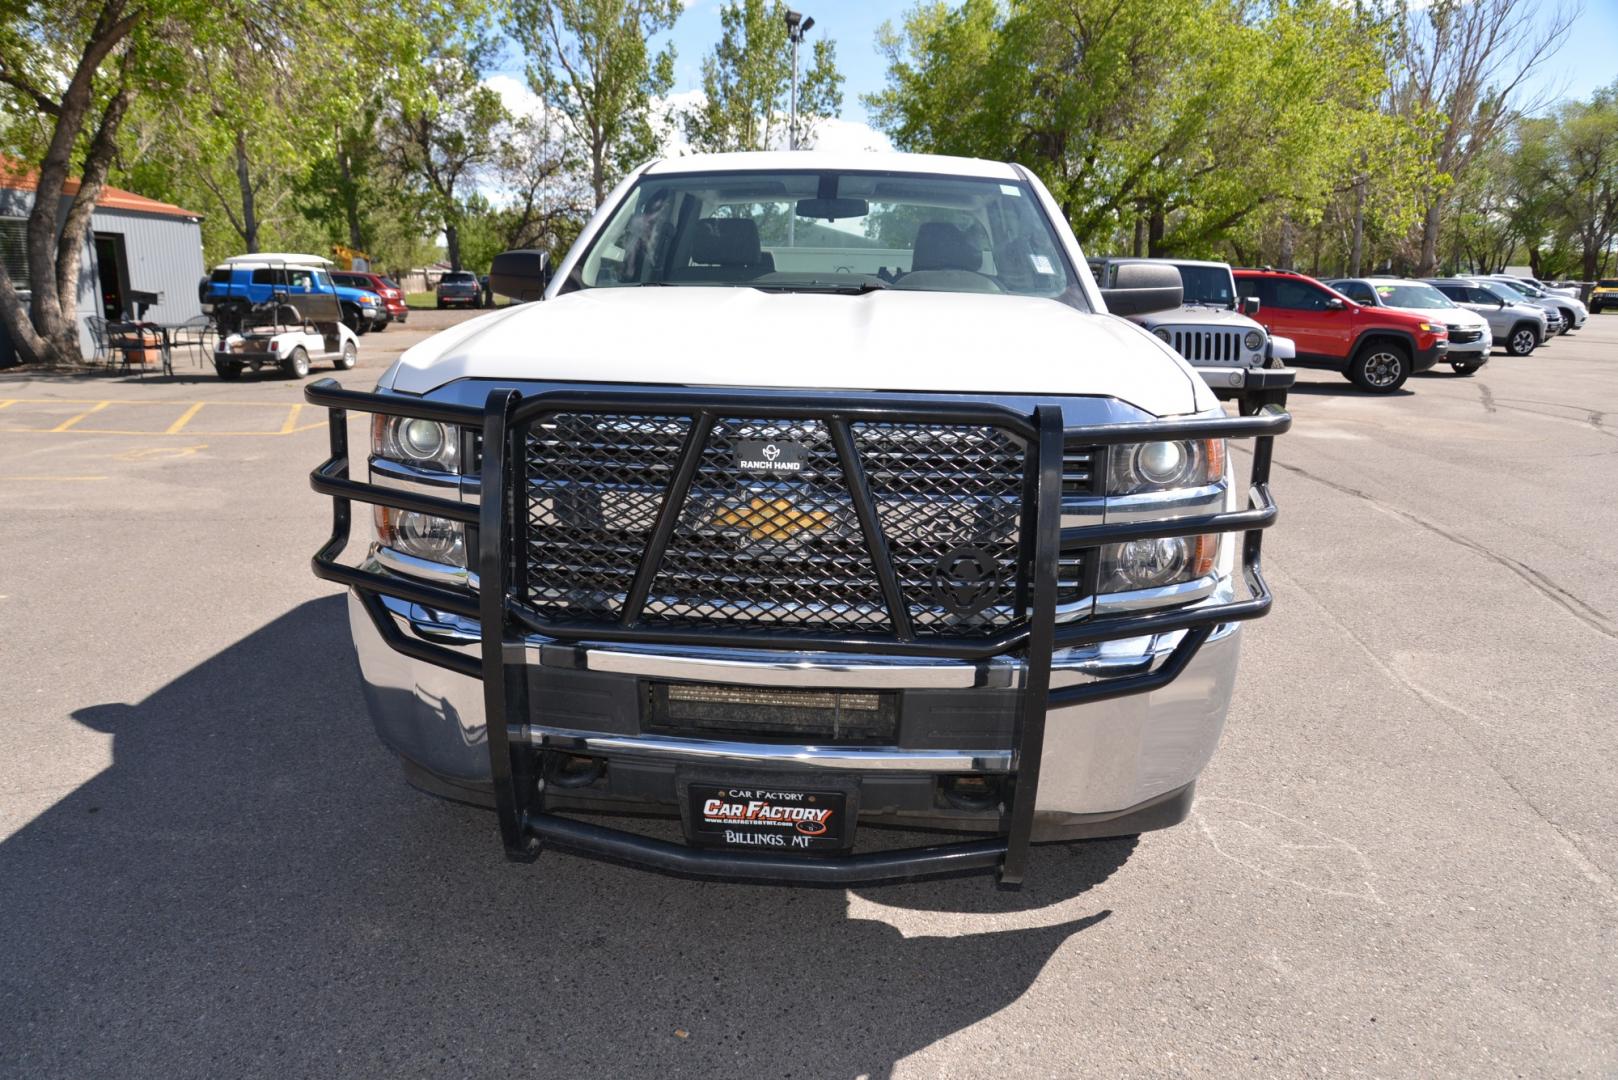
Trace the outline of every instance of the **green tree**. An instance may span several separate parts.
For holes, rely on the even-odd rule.
[[[298,37],[305,12],[302,0],[266,6],[243,0],[0,0],[0,130],[6,151],[31,163],[37,172],[36,197],[25,228],[30,297],[26,305],[9,273],[0,266],[0,317],[24,361],[63,365],[81,360],[76,322],[80,256],[92,213],[118,152],[123,123],[137,97],[176,102],[184,95],[187,67],[195,51],[208,52],[228,46],[242,51],[284,49]],[[76,175],[80,186],[62,211],[62,198],[66,183]]]
[[[1438,0],[1419,6],[1400,0],[1393,108],[1405,116],[1439,119],[1437,136],[1423,162],[1426,180],[1418,194],[1420,211],[1414,270],[1423,277],[1437,269],[1439,234],[1451,192],[1477,160],[1510,125],[1531,77],[1555,54],[1570,30],[1576,10],[1559,5],[1549,9],[1534,0]]]
[[[528,57],[527,78],[534,92],[563,119],[586,164],[595,206],[599,206],[620,174],[654,153],[660,139],[652,124],[653,99],[667,94],[673,83],[674,50],[671,46],[653,55],[649,38],[673,26],[681,9],[680,0],[510,0],[506,26]]]
[[[703,102],[680,118],[691,145],[700,152],[716,152],[773,149],[784,143],[801,146],[812,141],[815,123],[836,115],[840,109],[842,76],[837,72],[834,43],[824,40],[814,42],[811,63],[799,80],[797,132],[789,132],[793,54],[785,20],[787,8],[780,0],[730,0],[721,11],[722,38],[702,63]]]
[[[443,12],[426,32],[431,47],[424,64],[424,93],[400,102],[386,125],[384,147],[398,173],[420,185],[445,238],[446,257],[454,270],[462,267],[460,235],[464,201],[478,181],[492,170],[500,156],[500,135],[511,119],[498,93],[482,82],[497,47],[479,10],[464,6]]]
[[[1311,226],[1351,163],[1362,160],[1377,137],[1387,138],[1376,102],[1385,85],[1374,17],[1327,0],[1280,0],[1258,5],[1167,0],[967,0],[955,9],[935,2],[912,9],[900,30],[885,27],[878,40],[888,59],[888,88],[865,99],[877,123],[904,149],[1016,160],[1033,169],[1051,190],[1083,243],[1108,245],[1128,236],[1137,254],[1205,254],[1276,219]]]

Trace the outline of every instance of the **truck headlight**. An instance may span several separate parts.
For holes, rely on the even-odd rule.
[[[1218,543],[1217,533],[1200,536],[1144,539],[1104,546],[1100,553],[1099,590],[1104,593],[1125,592],[1162,587],[1195,580],[1209,574],[1214,566]]]
[[[465,533],[461,524],[444,518],[379,506],[374,509],[378,539],[383,545],[417,558],[437,563],[464,567],[466,563]]]
[[[1170,343],[1172,340],[1171,332],[1166,329],[1162,328],[1157,328],[1152,331],[1153,334],[1166,343]]]
[[[376,415],[373,431],[373,452],[380,457],[452,473],[459,472],[459,429],[434,421],[417,418]]]
[[[1225,441],[1216,440],[1180,440],[1118,445],[1109,452],[1109,494],[1120,495],[1182,487],[1200,487],[1217,482],[1223,477],[1225,464]]]
[[[1264,343],[1264,334],[1260,331],[1255,329],[1247,332],[1243,339],[1245,348],[1251,351],[1261,349]]]

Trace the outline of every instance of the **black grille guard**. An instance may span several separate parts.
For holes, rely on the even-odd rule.
[[[1021,884],[1031,840],[1047,710],[1153,691],[1178,678],[1217,626],[1267,615],[1273,598],[1261,572],[1262,532],[1277,520],[1269,483],[1274,437],[1289,429],[1291,416],[1273,404],[1257,415],[1064,428],[1060,408],[1040,405],[1031,415],[996,405],[870,397],[792,401],[685,391],[603,393],[555,390],[525,397],[510,388],[491,391],[483,408],[344,389],[330,378],[306,386],[305,401],[329,409],[330,458],[311,472],[311,487],[333,498],[332,535],[311,559],[314,575],[352,588],[386,643],[401,653],[483,681],[491,766],[502,839],[509,858],[531,860],[542,845],[686,876],[779,883],[837,886],[994,871],[1005,886]],[[1022,535],[1031,564],[1025,621],[993,637],[952,638],[859,634],[805,635],[751,627],[729,631],[640,625],[634,596],[643,603],[701,453],[702,439],[690,438],[683,447],[620,626],[571,626],[539,618],[514,596],[515,542],[523,534],[525,502],[518,496],[526,426],[537,415],[558,412],[690,416],[696,433],[722,415],[820,421],[831,431],[890,615],[902,611],[903,601],[873,508],[871,490],[847,434],[853,423],[983,424],[1013,433],[1029,446]],[[697,849],[546,812],[537,782],[542,751],[528,747],[522,729],[532,718],[522,641],[530,632],[562,639],[931,656],[967,660],[1020,652],[1027,664],[1001,833],[993,838],[863,854],[791,857]],[[1060,527],[1063,446],[1097,448],[1096,475],[1105,476],[1107,448],[1125,443],[1202,438],[1254,439],[1248,509],[1158,521]],[[1242,532],[1241,573],[1249,598],[1176,610],[1103,616],[1056,626],[1058,556],[1136,539]],[[349,411],[418,418],[481,430],[484,446],[479,506],[351,479],[347,424]],[[373,572],[338,562],[350,539],[353,501],[446,518],[464,524],[481,586],[475,593]],[[1151,671],[1052,689],[1051,654],[1057,649],[1185,630],[1170,654]],[[381,602],[384,595],[481,622],[480,659],[404,634]],[[1100,559],[1086,558],[1085,595],[1094,595]]]

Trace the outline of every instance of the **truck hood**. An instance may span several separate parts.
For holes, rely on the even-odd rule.
[[[738,287],[627,287],[582,290],[470,320],[408,349],[382,379],[382,387],[419,395],[460,379],[572,381],[645,385],[1113,397],[1158,416],[1198,412],[1218,406],[1203,381],[1157,338],[1118,316],[1085,313],[1051,299],[962,293],[881,291],[860,295],[777,293]]]
[[[1258,323],[1249,317],[1231,309],[1200,305],[1187,305],[1178,308],[1131,317],[1131,321],[1149,329],[1161,326],[1192,326],[1211,327],[1216,326],[1246,329],[1262,329]]]

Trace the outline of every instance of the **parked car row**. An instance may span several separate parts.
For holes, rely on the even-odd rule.
[[[1541,287],[1537,282],[1502,274],[1417,280],[1377,275],[1321,281],[1295,271],[1233,267],[1219,262],[1131,258],[1091,258],[1089,264],[1102,288],[1114,287],[1120,268],[1143,264],[1170,265],[1180,271],[1185,299],[1180,309],[1128,316],[1179,352],[1222,398],[1239,398],[1245,406],[1262,402],[1266,387],[1291,385],[1286,363],[1338,371],[1365,391],[1387,393],[1401,388],[1410,375],[1446,362],[1460,376],[1482,369],[1497,344],[1514,356],[1527,356],[1552,337],[1582,327],[1593,307],[1618,306],[1618,279],[1592,293],[1591,307],[1564,291]]]

